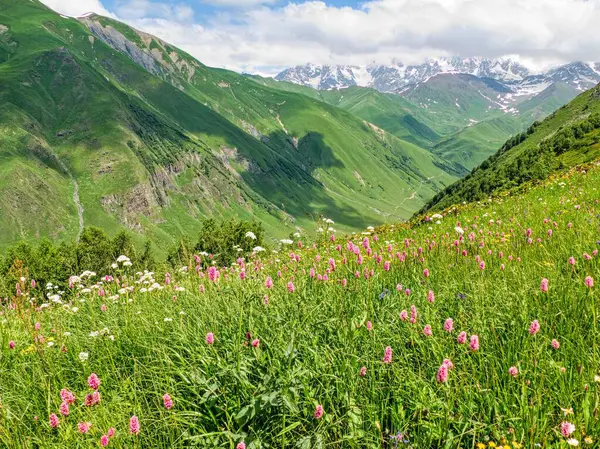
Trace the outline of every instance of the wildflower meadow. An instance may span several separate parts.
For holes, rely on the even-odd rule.
[[[0,323],[0,443],[11,448],[81,448],[104,447],[151,448],[485,448],[559,448],[581,445],[595,448],[600,437],[600,363],[598,315],[600,311],[600,168],[592,166],[548,179],[545,184],[476,204],[462,205],[408,224],[391,225],[343,236],[323,227],[316,240],[306,236],[290,238],[269,249],[258,248],[230,266],[213,265],[210,254],[197,254],[181,267],[138,272],[124,253],[107,273],[77,272],[63,283],[39,285],[23,268],[12,293],[2,301]]]

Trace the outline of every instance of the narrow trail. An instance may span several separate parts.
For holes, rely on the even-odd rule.
[[[425,181],[421,181],[418,188],[408,197],[404,198],[401,203],[396,206],[395,210],[396,210],[400,207],[408,200],[408,201],[413,200],[426,181],[430,181],[438,176],[432,176],[434,177],[430,177]]]

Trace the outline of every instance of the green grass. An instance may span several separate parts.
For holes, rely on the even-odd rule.
[[[210,282],[206,264],[198,277],[192,260],[187,274],[174,269],[167,286],[163,272],[141,276],[125,266],[110,273],[121,282],[99,281],[104,272],[75,282],[74,288],[31,287],[25,271],[13,270],[24,296],[15,296],[1,305],[0,350],[1,443],[6,447],[96,447],[111,426],[117,430],[108,447],[233,447],[243,440],[250,448],[395,447],[389,437],[402,432],[410,442],[405,447],[468,448],[490,441],[505,447],[568,447],[558,428],[563,420],[575,424],[573,436],[583,445],[584,438],[600,439],[600,426],[594,412],[600,406],[598,300],[598,190],[600,170],[597,165],[554,177],[518,196],[505,196],[489,202],[460,207],[434,224],[386,226],[366,235],[340,236],[332,244],[325,234],[319,246],[283,248],[280,254],[260,254],[245,263],[246,280],[240,280],[241,265],[221,269],[218,282]],[[48,417],[59,410],[61,388],[70,389],[78,397],[56,430],[49,428]],[[101,404],[88,408],[82,403],[91,390],[85,381],[92,372],[100,377]],[[480,348],[475,352],[455,341],[460,331],[479,336]],[[446,383],[436,382],[436,373],[445,358],[454,362]],[[414,305],[419,312],[416,324],[401,320],[399,314]],[[332,258],[336,263],[326,282],[310,278],[310,268],[324,276]],[[128,420],[134,415],[140,418],[141,430],[138,436],[129,434]],[[84,435],[77,432],[77,422],[91,422],[91,431]],[[361,248],[362,264],[347,246],[349,240]],[[162,397],[166,392],[173,398],[174,408],[166,411]],[[387,345],[393,349],[393,362],[381,363]],[[542,328],[535,337],[527,332],[534,319]],[[442,330],[447,317],[455,320],[452,334]],[[549,292],[539,291],[542,278],[549,279]],[[312,417],[317,405],[323,405],[324,417]],[[594,277],[595,288],[584,286],[586,276]],[[212,331],[216,343],[207,346],[205,336]],[[268,275],[275,281],[272,290],[263,285]],[[424,325],[432,325],[432,337],[423,335]],[[507,371],[514,365],[520,373],[513,379]],[[291,294],[285,286],[292,278],[296,290]],[[360,244],[368,236],[371,255]],[[560,350],[551,349],[551,339],[560,341]],[[299,262],[290,262],[289,251],[299,255]],[[458,222],[464,230],[463,241],[455,229]],[[156,281],[162,288],[143,291]],[[59,293],[61,304],[47,298]],[[434,292],[435,302],[427,302],[429,291]],[[132,291],[118,291],[125,283]],[[249,343],[259,338],[258,349]],[[566,418],[562,409],[574,410]],[[82,351],[89,359],[80,361]],[[364,365],[366,376],[358,375]]]

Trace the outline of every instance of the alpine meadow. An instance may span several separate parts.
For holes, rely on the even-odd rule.
[[[0,0],[0,447],[24,449],[104,448],[342,449],[514,449],[600,448],[600,64],[594,60],[600,4],[581,0],[486,1],[485,6],[466,0],[269,1],[121,0]]]

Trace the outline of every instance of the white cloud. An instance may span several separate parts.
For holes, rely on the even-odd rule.
[[[230,7],[232,6],[245,8],[263,4],[270,4],[275,3],[276,0],[201,0],[201,2],[206,4],[218,6],[225,6]]]
[[[100,0],[42,0],[43,3],[54,10],[62,14],[75,17],[86,13],[87,12],[95,12],[104,15],[110,15],[110,13],[105,9]]]
[[[600,60],[600,33],[596,32],[600,17],[600,2],[580,0],[373,0],[363,3],[359,9],[331,6],[319,1],[292,3],[279,7],[259,5],[244,9],[220,11],[200,24],[183,23],[186,19],[175,14],[172,4],[134,0],[154,7],[142,9],[143,13],[126,15],[124,11],[114,11],[121,17],[127,17],[130,24],[181,47],[208,65],[243,70],[258,68],[263,71],[307,62],[357,64],[376,62],[386,63],[395,60],[411,63],[420,62],[427,57],[447,55],[497,57],[509,54],[520,55],[521,60],[533,64],[582,60]],[[257,0],[204,0],[213,3],[263,3]],[[45,0],[48,4],[59,0]]]
[[[183,3],[179,3],[173,4],[148,0],[128,0],[118,2],[115,9],[115,14],[119,17],[126,21],[131,20],[140,19],[148,17],[169,19],[178,22],[188,22],[194,18],[194,11],[190,6]]]

